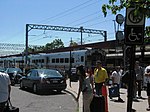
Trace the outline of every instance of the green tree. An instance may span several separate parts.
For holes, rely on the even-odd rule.
[[[28,52],[34,52],[34,49],[29,47],[28,48]],[[25,52],[25,51],[24,50],[24,52]]]
[[[135,9],[135,13],[134,11],[135,16],[142,14],[140,13],[144,14],[145,17],[150,18],[150,0],[108,0],[110,1],[106,4],[103,4],[102,9],[102,11],[105,17],[107,16],[107,12],[109,9],[112,13],[113,14],[117,14],[117,12],[122,11],[120,10],[130,7],[134,7]],[[150,36],[150,34],[148,30],[146,28],[145,34],[148,36]]]
[[[61,39],[55,39],[53,42],[49,43],[48,42],[45,46],[45,50],[49,50],[53,49],[60,48],[64,47],[64,44]]]
[[[73,46],[77,46],[78,45],[77,42],[76,42],[71,39],[69,47]]]
[[[64,44],[61,39],[57,39],[53,40],[53,42],[49,43],[48,43],[44,46],[36,47],[38,46],[30,47],[28,48],[28,52],[36,52],[40,51],[49,50],[60,48],[64,47]]]
[[[35,52],[44,50],[45,47],[43,46],[37,47],[39,46],[34,46],[32,47],[28,47],[28,52]]]
[[[116,14],[117,12],[123,10],[121,9],[127,8],[131,6],[133,7],[134,5],[135,9],[136,7],[135,14],[142,13],[147,17],[150,18],[150,0],[108,0],[110,1],[106,4],[103,4],[102,9],[102,10],[104,14],[105,17],[107,15],[107,11],[109,10],[113,13],[111,14]]]

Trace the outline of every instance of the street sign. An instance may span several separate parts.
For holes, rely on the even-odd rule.
[[[116,39],[120,41],[124,39],[123,31],[117,31],[116,34]]]
[[[125,35],[125,44],[130,45],[143,44],[144,40],[144,26],[126,26],[125,31],[126,32]]]
[[[118,24],[122,24],[124,21],[124,16],[120,14],[119,13],[116,17],[116,21]]]
[[[144,25],[145,23],[145,18],[143,13],[141,13],[136,15],[134,14],[135,8],[127,8],[126,13],[126,18],[127,16],[126,21],[126,25]]]
[[[135,11],[136,9],[132,7],[130,7],[126,9],[126,13],[125,28],[125,44],[130,45],[143,44],[144,38],[144,33],[145,21],[145,17],[143,13],[141,13],[135,14]]]

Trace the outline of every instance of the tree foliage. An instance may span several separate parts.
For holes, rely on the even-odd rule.
[[[135,7],[136,11],[135,9],[135,14],[143,13],[146,17],[150,18],[150,0],[109,0],[109,1],[107,4],[103,4],[102,9],[102,10],[104,14],[104,16],[107,16],[107,13],[109,9],[112,13],[113,14],[117,14],[118,11],[120,11],[125,8],[131,7]]]
[[[30,48],[31,47],[28,48],[28,52],[35,52],[39,51],[50,50],[64,47],[64,44],[61,39],[57,39],[53,40],[51,43],[47,43],[45,46],[35,47],[37,46]]]
[[[61,39],[55,39],[53,42],[49,43],[48,42],[45,46],[45,50],[50,50],[64,47],[64,44]]]
[[[102,9],[102,11],[105,17],[107,16],[107,12],[109,9],[112,13],[113,14],[117,14],[117,12],[121,11],[123,9],[130,7],[134,7],[135,9],[134,13],[135,15],[133,16],[137,16],[143,14],[145,17],[150,18],[150,0],[108,0],[110,1],[106,4],[103,4]],[[150,36],[150,32],[146,29],[145,34],[148,36]]]
[[[76,46],[79,44],[74,41],[72,40],[71,39],[69,47]]]

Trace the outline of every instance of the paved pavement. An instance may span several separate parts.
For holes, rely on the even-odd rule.
[[[108,112],[127,112],[127,89],[125,89],[121,88],[121,98],[126,102],[122,103],[116,102],[114,101],[118,98],[109,99],[109,96],[108,99]],[[133,109],[137,110],[135,111],[138,112],[146,112],[146,109],[148,105],[146,91],[142,91],[142,97],[143,97],[142,99],[138,99],[138,102],[136,101],[133,102]],[[68,79],[67,82],[67,89],[65,89],[73,95],[73,97],[77,97],[78,87],[78,82],[71,82],[71,86],[70,88],[70,83]],[[82,109],[82,95],[81,93],[78,104],[79,110],[79,112],[83,112]]]

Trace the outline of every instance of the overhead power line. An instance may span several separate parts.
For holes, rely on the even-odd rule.
[[[75,26],[79,26],[89,22],[94,20],[95,22],[95,19],[99,18],[100,16],[96,17],[95,17],[89,20],[83,22],[75,25]]]
[[[16,44],[4,43],[0,43],[0,50],[2,51],[6,50],[11,51],[17,50],[22,51],[25,49],[25,45],[23,44]],[[29,47],[32,47],[30,48],[35,47],[39,47],[41,45],[29,45]]]
[[[70,9],[68,9],[66,11],[63,11],[63,12],[59,13],[54,16],[50,17],[44,20],[39,22],[39,23],[42,23],[43,21],[44,23],[48,23],[49,21],[55,21],[62,18],[62,17],[66,17],[68,15],[72,14],[72,13],[76,13],[77,11],[81,11],[81,9],[85,8],[98,2],[97,1],[96,2],[94,1],[94,2],[90,3],[92,0],[89,0],[79,5],[76,6]],[[90,4],[87,4],[87,3],[90,3]],[[44,21],[47,21],[47,22],[44,22]],[[87,4],[86,6],[85,4]],[[85,5],[85,6],[84,5]],[[82,7],[81,7],[82,6]]]
[[[79,19],[73,21],[65,25],[69,25],[73,23],[77,22],[86,18],[90,16],[95,15],[99,13],[99,11],[97,11],[93,13],[83,17]]]

